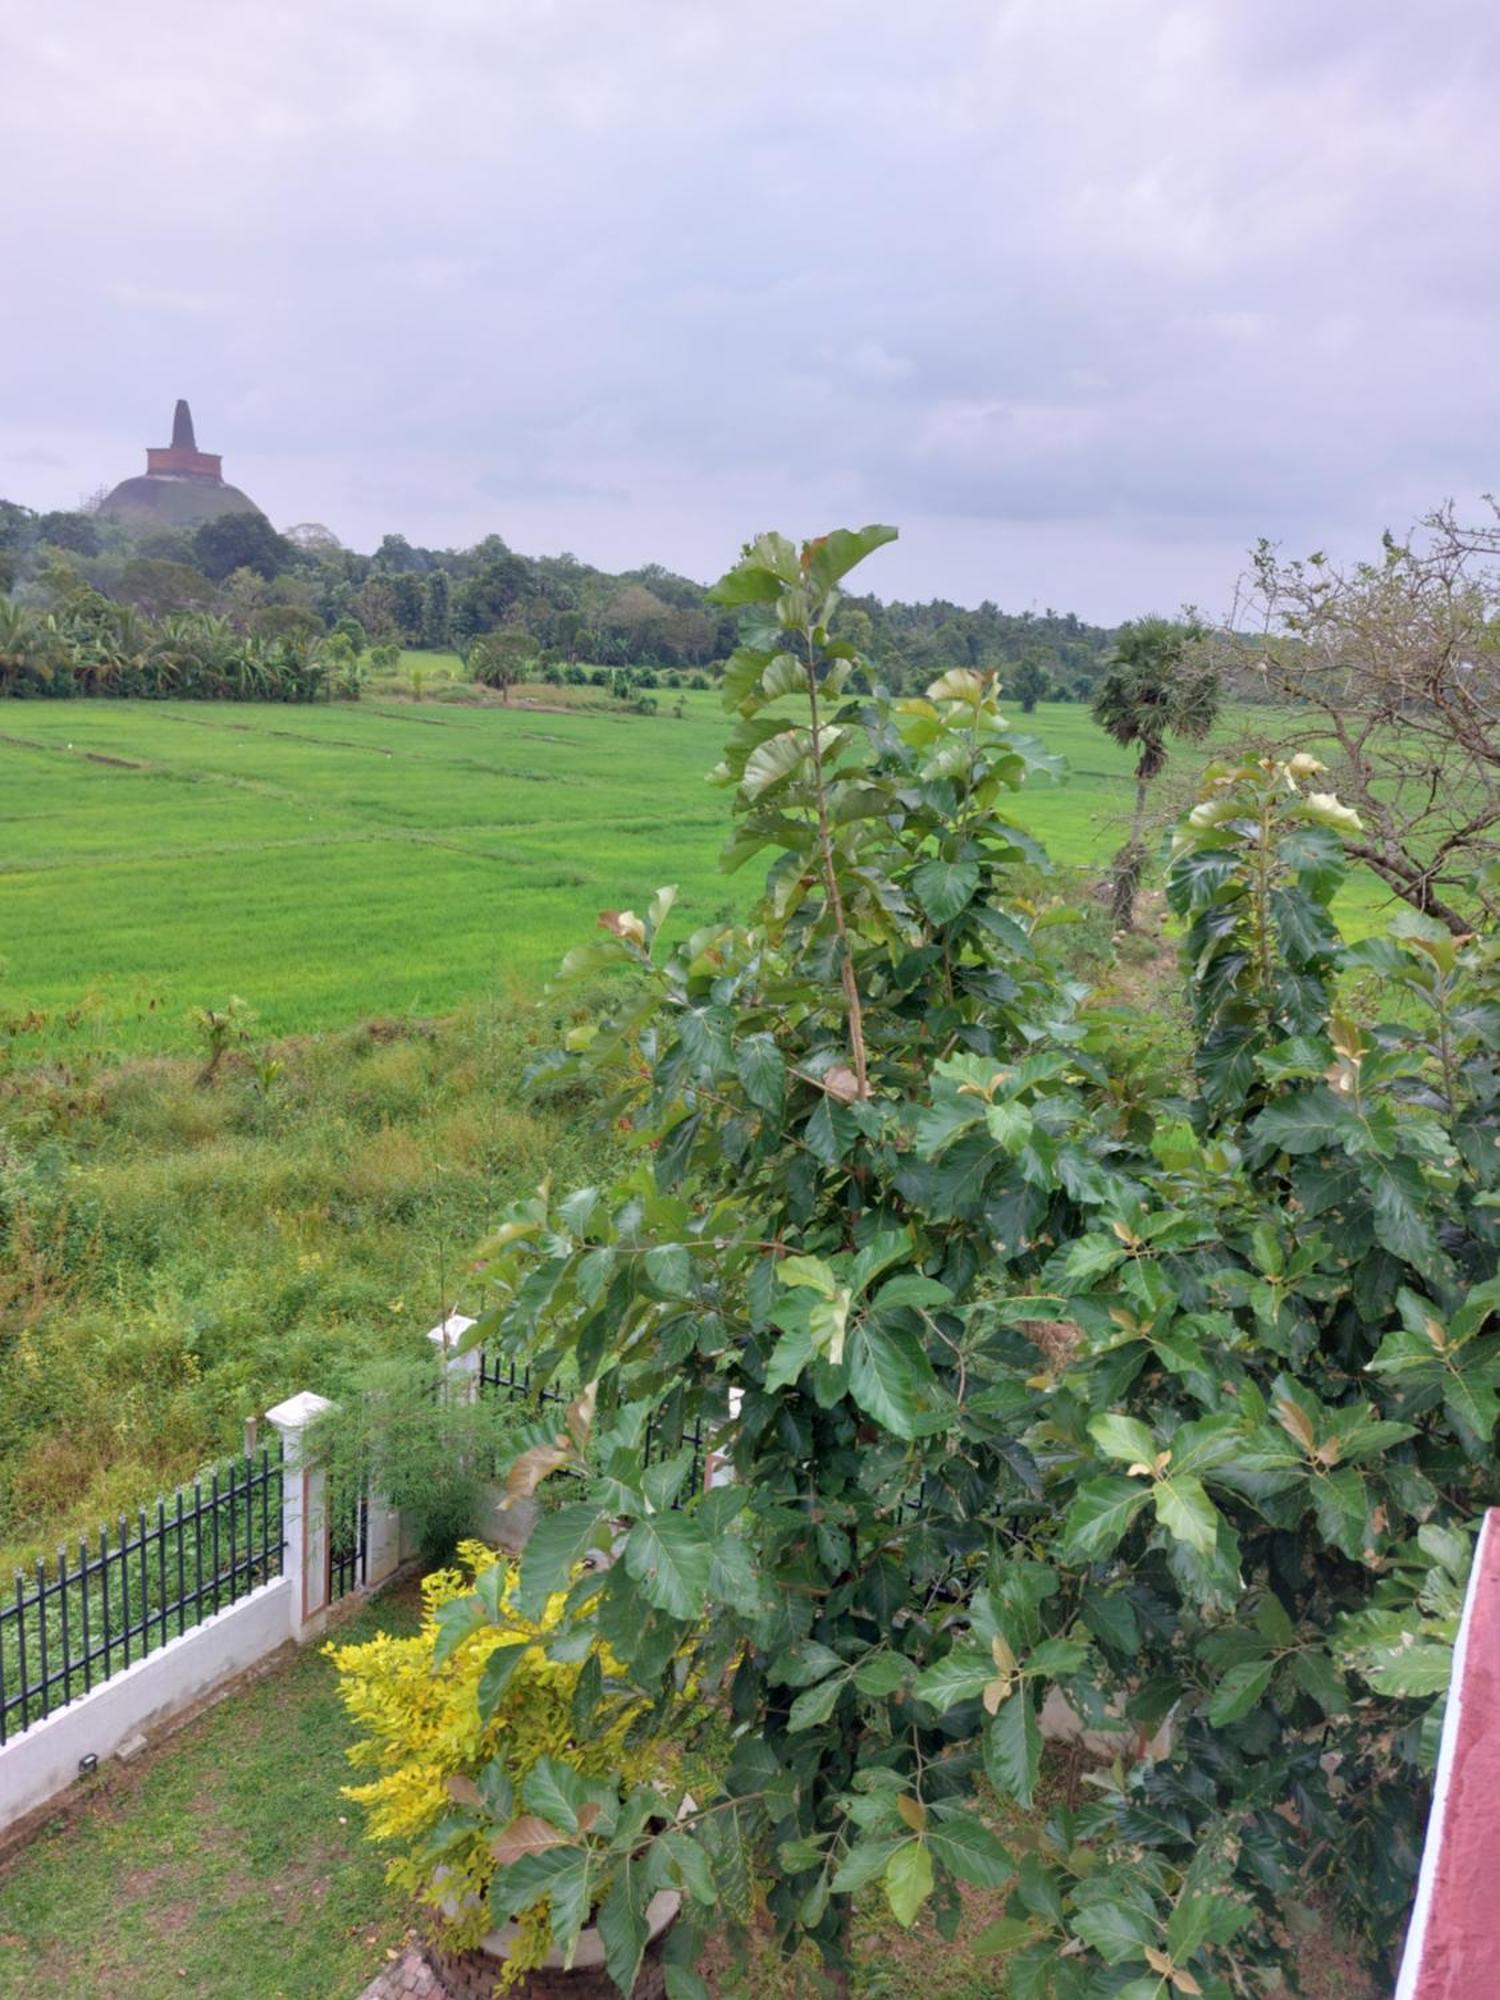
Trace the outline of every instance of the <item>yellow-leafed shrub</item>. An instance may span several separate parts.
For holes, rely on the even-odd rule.
[[[423,1579],[424,1618],[418,1634],[326,1648],[340,1675],[340,1693],[349,1714],[366,1733],[348,1752],[352,1765],[376,1775],[345,1793],[368,1810],[367,1837],[399,1847],[387,1875],[435,1912],[445,1942],[456,1949],[475,1945],[491,1926],[487,1891],[495,1868],[489,1840],[519,1802],[527,1776],[544,1755],[567,1764],[585,1778],[642,1782],[660,1771],[664,1753],[658,1746],[625,1745],[637,1705],[600,1710],[584,1735],[574,1725],[574,1697],[585,1662],[549,1660],[544,1644],[564,1622],[565,1596],[553,1596],[538,1620],[521,1617],[513,1606],[518,1573],[482,1544],[470,1541],[459,1545],[459,1567],[438,1570]],[[550,1934],[546,1900],[521,1915],[520,1939],[501,1982],[543,1962]],[[480,1683],[497,1648],[527,1643],[488,1719],[481,1712]],[[476,1591],[495,1608],[454,1644],[439,1618],[444,1606],[474,1597]],[[606,1681],[620,1673],[619,1665],[606,1650],[595,1655]]]

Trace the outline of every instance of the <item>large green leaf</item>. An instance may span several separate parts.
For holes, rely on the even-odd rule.
[[[779,1116],[784,1106],[786,1083],[786,1067],[780,1050],[771,1034],[758,1033],[744,1038],[735,1047],[735,1066],[738,1077],[748,1099],[756,1108],[771,1116]]]
[[[437,1636],[433,1653],[433,1667],[441,1667],[465,1640],[492,1622],[492,1617],[477,1592],[440,1605],[435,1617]]]
[[[759,564],[747,562],[736,566],[715,584],[707,594],[715,602],[730,608],[756,603],[770,603],[780,595],[781,585],[774,573]]]
[[[553,1881],[573,1867],[578,1849],[555,1834],[551,1837],[558,1844],[527,1850],[515,1860],[496,1867],[490,1883],[490,1909],[494,1921],[502,1923],[534,1905],[550,1893]],[[538,1839],[544,1830],[539,1823],[528,1821],[521,1823],[527,1832],[535,1828]]]
[[[671,1858],[678,1878],[689,1895],[696,1901],[711,1906],[718,1900],[712,1870],[704,1850],[688,1832],[676,1829],[670,1829],[659,1836],[660,1846]]]
[[[652,1287],[661,1295],[668,1298],[684,1298],[692,1291],[692,1258],[687,1248],[680,1244],[656,1245],[647,1251],[644,1260],[645,1274]]]
[[[1372,1163],[1368,1173],[1377,1242],[1392,1255],[1424,1269],[1430,1266],[1437,1253],[1436,1239],[1424,1212],[1426,1193],[1419,1170],[1408,1160]]]
[[[1152,1491],[1158,1521],[1178,1540],[1185,1543],[1203,1556],[1211,1556],[1216,1546],[1219,1516],[1202,1483],[1195,1475],[1187,1474],[1172,1477],[1170,1473],[1154,1484]]]
[[[569,1833],[578,1832],[578,1815],[587,1801],[587,1791],[583,1781],[571,1767],[545,1753],[526,1775],[522,1790],[523,1803],[528,1811]]]
[[[947,1808],[930,1813],[926,1829],[926,1837],[935,1859],[960,1879],[980,1888],[998,1888],[1014,1871],[1014,1863],[1009,1852],[997,1836],[974,1815]]]
[[[725,662],[721,683],[721,694],[725,706],[732,708],[746,701],[758,687],[762,676],[774,656],[769,648],[741,645],[733,650]]]
[[[702,1615],[711,1562],[711,1547],[699,1526],[682,1513],[665,1513],[638,1520],[627,1538],[624,1555],[627,1572],[639,1585],[648,1602],[673,1617],[686,1620]]]
[[[529,1648],[529,1642],[522,1640],[498,1645],[488,1656],[478,1684],[477,1701],[480,1720],[485,1724],[491,1720],[510,1680]]]
[[[1072,1931],[1111,1965],[1143,1960],[1145,1948],[1158,1943],[1159,1929],[1156,1918],[1124,1897],[1108,1900],[1093,1900],[1075,1910],[1069,1920]]]
[[[676,1965],[665,1965],[664,1970],[666,2000],[712,2000],[711,1990],[698,1972]]]
[[[980,869],[976,862],[949,862],[933,859],[921,864],[913,874],[912,889],[918,903],[931,922],[938,927],[946,926],[972,899],[979,885]]]
[[[1348,1120],[1348,1109],[1330,1089],[1321,1085],[1291,1094],[1267,1106],[1252,1122],[1251,1129],[1255,1136],[1268,1145],[1292,1154],[1314,1152],[1336,1143],[1339,1130]]]
[[[848,1270],[848,1288],[854,1297],[861,1297],[879,1276],[893,1265],[909,1257],[912,1249],[912,1237],[910,1229],[885,1230],[860,1248]],[[891,1282],[893,1286],[931,1284],[914,1273],[906,1273]],[[891,1286],[882,1289],[881,1297],[885,1298]]]
[[[882,1878],[891,1857],[904,1842],[902,1835],[862,1839],[848,1851],[832,1878],[832,1887],[837,1894],[851,1894]]]
[[[944,1421],[941,1392],[927,1355],[916,1335],[893,1322],[869,1315],[858,1327],[849,1346],[851,1392],[864,1410],[896,1435],[910,1440],[927,1433]]]
[[[1062,1528],[1064,1550],[1070,1558],[1096,1561],[1111,1554],[1151,1495],[1149,1486],[1140,1481],[1124,1478],[1099,1478],[1080,1485]]]
[[[899,531],[894,527],[878,524],[870,524],[858,530],[836,530],[810,543],[807,570],[809,581],[817,591],[826,593],[852,569],[876,549],[897,539]]]
[[[1151,1432],[1144,1423],[1120,1413],[1109,1412],[1091,1419],[1088,1425],[1089,1433],[1102,1452],[1112,1458],[1129,1462],[1142,1462],[1149,1466],[1154,1461],[1157,1447]]]
[[[847,1664],[843,1657],[817,1640],[803,1639],[795,1642],[773,1660],[767,1670],[767,1679],[773,1685],[805,1688],[843,1670]]]
[[[569,1587],[574,1567],[592,1545],[601,1520],[600,1509],[589,1502],[579,1502],[551,1511],[541,1512],[527,1540],[522,1560],[520,1585],[515,1598],[517,1610],[527,1617],[538,1617],[550,1596]]]
[[[1368,1488],[1362,1475],[1354,1467],[1342,1467],[1311,1481],[1310,1486],[1318,1526],[1324,1537],[1353,1560],[1361,1560],[1369,1537],[1370,1507]]]
[[[1084,1623],[1099,1641],[1127,1658],[1133,1656],[1140,1647],[1140,1625],[1130,1598],[1123,1590],[1105,1591],[1090,1586],[1084,1590],[1080,1603],[1080,1615]]]
[[[1015,1797],[1023,1807],[1029,1808],[1033,1802],[1040,1769],[1041,1749],[1040,1728],[1028,1687],[1022,1686],[1009,1695],[989,1722],[984,1734],[984,1762],[992,1782],[1003,1792]]]
[[[888,1697],[904,1686],[911,1673],[910,1663],[897,1653],[875,1653],[866,1657],[855,1669],[855,1683],[860,1692],[877,1699]]]
[[[996,1676],[997,1670],[993,1654],[988,1650],[961,1645],[923,1670],[916,1680],[914,1692],[942,1714],[960,1701],[976,1698]]]
[[[549,1884],[551,1931],[553,1944],[562,1953],[565,1965],[571,1966],[581,1931],[589,1917],[597,1880],[597,1862],[586,1847],[565,1849],[568,1859],[553,1875]]]
[[[849,1684],[851,1676],[845,1672],[804,1690],[792,1704],[787,1720],[788,1734],[796,1734],[827,1721],[832,1714],[842,1693]]]
[[[1230,1667],[1214,1692],[1207,1709],[1208,1720],[1217,1728],[1241,1719],[1255,1707],[1268,1688],[1275,1665],[1274,1660],[1249,1660]]]
[[[773,1393],[794,1383],[813,1358],[816,1352],[810,1323],[783,1332],[772,1352],[767,1367],[764,1386],[767,1393]]]
[[[618,1864],[615,1881],[598,1914],[597,1927],[604,1947],[607,1970],[622,1994],[628,1995],[633,1989],[648,1938],[648,1927],[644,1912],[647,1900],[641,1869],[627,1858]]]
[[[1500,1410],[1500,1400],[1492,1383],[1475,1368],[1458,1368],[1445,1372],[1443,1386],[1445,1407],[1461,1437],[1472,1450],[1479,1451],[1488,1447]]]
[[[1413,1639],[1386,1646],[1371,1647],[1356,1657],[1355,1664],[1360,1675],[1381,1693],[1402,1698],[1420,1698],[1445,1693],[1450,1685],[1453,1665],[1453,1648],[1450,1642]]]
[[[741,783],[745,796],[753,800],[806,764],[810,747],[810,733],[801,729],[787,729],[756,747],[746,761]]]
[[[887,1900],[894,1915],[903,1926],[910,1927],[934,1886],[932,1853],[919,1838],[903,1842],[891,1855],[883,1872]]]

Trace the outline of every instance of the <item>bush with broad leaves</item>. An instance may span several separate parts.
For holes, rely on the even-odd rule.
[[[959,1926],[961,1885],[1010,1891],[1005,1915],[979,1939],[1015,1995],[1149,2000],[1258,1991],[1287,1960],[1285,1915],[1317,1888],[1380,1959],[1396,1948],[1421,1842],[1425,1779],[1475,1517],[1495,1492],[1499,1002],[1490,940],[1459,941],[1416,918],[1351,950],[1330,916],[1351,821],[1307,758],[1216,767],[1178,833],[1170,871],[1198,1074],[1164,1081],[1119,1056],[1120,1026],[1061,972],[1048,946],[1059,915],[1011,889],[1041,859],[1005,801],[1046,756],[1005,724],[991,678],[962,668],[899,700],[835,633],[840,579],[892,531],[866,528],[804,545],[763,536],[718,588],[747,621],[723,684],[735,722],[719,777],[736,798],[728,865],[767,866],[751,921],[668,935],[669,891],[643,913],[611,912],[572,970],[626,969],[619,1010],[556,1061],[615,1080],[611,1112],[639,1141],[637,1164],[617,1185],[540,1194],[506,1218],[487,1254],[495,1302],[473,1337],[596,1388],[589,1452],[560,1437],[553,1460],[584,1475],[526,1550],[522,1602],[570,1588],[575,1632],[607,1648],[659,1730],[687,1675],[732,1721],[724,1790],[681,1826],[670,1793],[625,1785],[612,1828],[558,1844],[559,1870],[585,1850],[612,1897],[611,1971],[628,1991],[655,1889],[683,1889],[669,1993],[698,2000],[697,1935],[765,1901],[786,1944],[810,1938],[843,1979],[853,1895],[877,1883],[899,1920]],[[1078,1787],[1046,1787],[1041,1706],[1055,1688],[1082,1725],[1119,1745]],[[690,1493],[692,1423],[716,1426],[733,1481]],[[1390,1018],[1364,1022],[1339,1002],[1373,972]],[[584,1552],[611,1545],[614,1563],[580,1575]],[[995,1794],[1027,1814],[994,1831]]]

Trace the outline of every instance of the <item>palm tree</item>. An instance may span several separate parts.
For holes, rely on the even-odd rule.
[[[202,670],[209,682],[209,690],[217,697],[232,696],[245,671],[244,660],[248,644],[226,617],[200,612],[193,620],[195,649]],[[252,673],[251,684],[256,684]]]
[[[48,633],[46,622],[31,611],[7,597],[0,597],[0,697],[19,687],[30,675],[42,680],[51,679],[56,637]]]
[[[80,691],[91,696],[116,692],[122,680],[140,671],[149,656],[153,632],[149,623],[132,605],[114,605],[75,635],[73,672]]]
[[[1092,717],[1120,747],[1137,749],[1135,806],[1130,838],[1115,858],[1112,899],[1117,929],[1133,928],[1135,894],[1146,859],[1144,836],[1150,787],[1166,764],[1168,736],[1199,743],[1210,733],[1219,713],[1220,693],[1217,672],[1195,652],[1200,629],[1149,616],[1121,627],[1112,661],[1093,698]]]

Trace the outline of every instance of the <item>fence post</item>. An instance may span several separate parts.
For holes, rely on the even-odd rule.
[[[368,1494],[368,1517],[365,1586],[372,1590],[387,1580],[399,1566],[402,1559],[401,1515],[398,1508],[389,1504],[379,1491]]]
[[[479,1395],[482,1350],[477,1346],[462,1354],[454,1351],[462,1337],[475,1323],[474,1319],[455,1312],[427,1332],[427,1337],[440,1357],[445,1381],[456,1400],[473,1402]]]
[[[291,1581],[290,1635],[300,1643],[318,1635],[329,1603],[329,1526],[324,1471],[304,1464],[304,1431],[311,1421],[333,1406],[328,1399],[307,1390],[287,1399],[266,1413],[281,1437],[283,1452],[283,1572]]]

